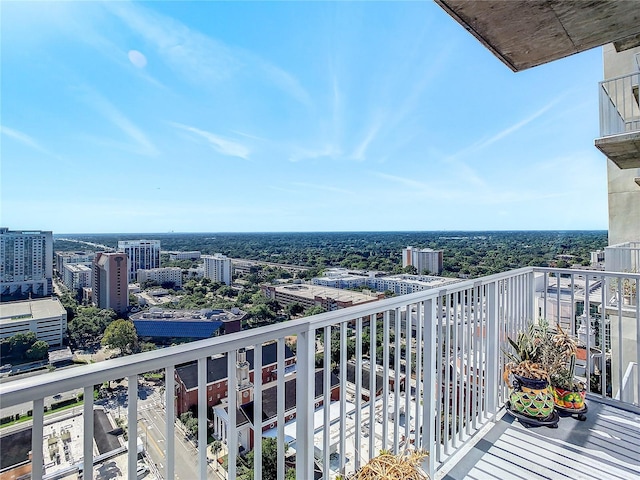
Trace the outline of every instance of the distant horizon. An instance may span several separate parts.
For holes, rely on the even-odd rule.
[[[534,229],[530,230],[524,229],[514,229],[470,230],[457,229],[455,230],[333,230],[301,231],[203,231],[181,232],[168,231],[166,232],[101,232],[63,233],[56,233],[52,231],[54,236],[73,235],[71,236],[88,235],[125,235],[129,236],[136,235],[178,235],[201,234],[307,234],[320,233],[324,234],[341,233],[495,233],[502,233],[547,232],[608,232],[608,229]],[[30,230],[28,229],[10,229],[11,230]]]

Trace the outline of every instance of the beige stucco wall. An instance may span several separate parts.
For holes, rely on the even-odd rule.
[[[621,170],[611,161],[607,159],[608,193],[609,223],[609,246],[630,241],[640,241],[640,187],[634,179],[640,177],[640,168],[628,169]],[[637,71],[638,66],[635,61],[635,55],[640,53],[640,47],[617,53],[612,44],[603,46],[604,79],[609,79]]]

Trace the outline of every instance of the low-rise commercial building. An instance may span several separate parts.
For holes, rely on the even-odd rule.
[[[60,278],[64,277],[65,266],[69,264],[81,264],[90,267],[95,257],[95,252],[72,251],[55,252],[55,267],[57,274]]]
[[[286,284],[277,286],[267,285],[261,287],[264,294],[269,298],[277,301],[283,306],[295,303],[299,304],[306,308],[316,306],[320,306],[327,311],[331,311],[356,305],[372,302],[385,297],[384,294],[369,294],[316,285],[296,284]]]
[[[67,313],[58,298],[54,297],[21,301],[0,303],[0,338],[7,338],[19,333],[35,332],[37,340],[43,340],[51,346],[61,346],[67,330]]]
[[[169,258],[171,261],[188,260],[199,260],[201,257],[201,251],[181,251],[179,252],[169,252]]]

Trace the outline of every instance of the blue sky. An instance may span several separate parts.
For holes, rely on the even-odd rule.
[[[1,2],[1,224],[12,229],[45,229],[60,233],[124,232],[462,230],[607,229],[606,159],[592,145],[598,134],[597,82],[603,77],[600,48],[515,75],[432,2],[273,2],[102,2]]]

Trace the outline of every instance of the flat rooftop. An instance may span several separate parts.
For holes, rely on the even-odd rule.
[[[19,321],[23,322],[25,320],[56,317],[67,313],[58,298],[54,297],[46,297],[46,298],[0,303],[0,323],[7,324],[13,321]]]
[[[316,285],[296,284],[287,284],[274,287],[277,293],[288,294],[312,300],[317,297],[326,298],[332,298],[332,299],[345,302],[350,301],[355,304],[369,302],[378,298],[377,296],[346,290],[335,288]]]

